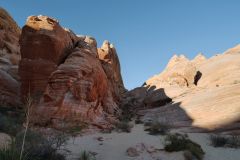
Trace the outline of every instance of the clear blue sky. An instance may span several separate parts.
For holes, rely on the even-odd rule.
[[[81,34],[90,35],[96,38],[98,42],[98,46],[101,46],[102,42],[106,39],[112,42],[116,46],[121,63],[122,73],[125,85],[129,89],[139,86],[149,77],[162,71],[170,58],[174,53],[179,54],[183,54],[192,59],[198,52],[202,52],[208,57],[220,53],[234,46],[240,42],[240,0],[66,0],[1,0],[0,4],[3,8],[7,9],[20,26],[24,25],[26,18],[30,15],[39,15],[39,14],[51,16],[57,18],[60,22],[62,26],[72,29],[77,34]]]

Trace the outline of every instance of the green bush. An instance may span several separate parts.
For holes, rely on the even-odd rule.
[[[170,134],[165,137],[165,145],[164,149],[169,152],[180,151],[187,151],[191,152],[191,154],[199,160],[202,160],[204,155],[205,154],[200,145],[190,140],[187,136],[188,135],[182,135],[177,133],[175,134]]]
[[[144,124],[146,128],[145,131],[148,131],[150,135],[163,135],[169,132],[170,128],[170,125],[167,123],[156,121],[152,121],[154,122],[149,122]]]
[[[217,147],[223,147],[238,148],[240,147],[240,136],[230,136],[214,135],[210,135],[210,141],[212,146]]]
[[[20,130],[22,129],[22,125],[13,118],[12,118],[1,113],[0,114],[0,131],[4,133],[6,133],[12,136],[15,136],[19,131]]]
[[[95,156],[89,152],[87,151],[82,151],[79,158],[77,159],[80,160],[95,160]]]
[[[131,132],[132,125],[130,125],[128,121],[121,121],[117,123],[116,124],[116,130],[122,132],[127,132],[127,133]]]
[[[3,160],[19,160],[20,156],[20,152],[11,144],[11,146],[8,146],[10,147],[0,149],[0,159]],[[25,160],[24,157],[23,160]]]
[[[135,120],[135,124],[143,124],[143,121],[139,118],[141,117],[137,117]]]

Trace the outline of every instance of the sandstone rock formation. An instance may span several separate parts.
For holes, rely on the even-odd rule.
[[[21,54],[22,58],[19,67],[19,73],[21,77],[21,90],[22,96],[26,96],[29,91],[33,94],[41,95],[45,90],[48,80],[48,78],[53,71],[56,70],[58,65],[62,63],[71,51],[73,49],[74,45],[70,36],[59,24],[57,20],[44,16],[30,16],[27,20],[26,25],[23,27],[21,37],[20,36]]]
[[[195,83],[195,77],[197,73],[197,70],[195,65],[189,60],[185,57],[186,56],[180,55],[179,57],[176,55],[174,55],[169,62],[166,68],[162,73],[158,75],[153,77],[146,81],[146,85],[151,85],[156,84],[156,86],[157,88],[170,86],[177,85],[175,86],[185,87],[189,87],[194,85]]]
[[[0,8],[0,56],[1,58],[5,58],[10,60],[13,65],[18,64],[20,57],[19,43],[18,42],[21,31],[17,24],[16,23],[8,13],[2,8]]]
[[[172,99],[172,103],[167,103],[169,104],[155,106],[152,110],[150,105],[149,107],[138,110],[138,115],[142,115],[142,121],[150,121],[156,118],[160,121],[166,122],[166,121],[176,127],[188,132],[191,131],[228,131],[235,132],[240,131],[240,105],[239,101],[240,95],[240,54],[236,48],[229,50],[223,54],[220,54],[207,59],[203,55],[199,55],[191,61],[188,60],[182,56],[179,57],[175,56],[171,59],[165,70],[160,74],[149,79],[142,88],[153,87],[157,90],[162,90],[162,94]],[[133,90],[131,95],[132,99],[139,99],[138,93]],[[196,78],[197,73],[201,73],[197,77],[197,83],[193,83],[194,77]],[[162,96],[157,96],[152,102],[156,101],[156,99],[162,100]],[[177,82],[186,82],[184,83],[165,83],[176,81],[177,78]],[[186,81],[179,81],[183,76]],[[172,76],[173,73],[178,73],[177,76]],[[184,84],[192,84],[190,86]]]
[[[0,105],[3,106],[15,106],[15,107],[20,105],[19,94],[20,89],[18,79],[19,81],[18,70],[18,64],[20,57],[19,45],[18,41],[20,34],[21,30],[20,29],[12,18],[4,9],[0,8]]]
[[[115,100],[119,101],[122,95],[126,90],[124,87],[123,81],[121,75],[120,63],[118,58],[116,50],[113,45],[114,44],[110,44],[108,41],[104,41],[101,48],[98,49],[98,53],[99,59],[100,59],[104,70],[109,80],[109,86],[111,86],[111,91]]]
[[[30,91],[33,96],[37,95],[39,100],[35,105],[34,113],[35,123],[42,125],[47,125],[51,124],[58,128],[64,122],[71,124],[83,122],[87,122],[102,127],[107,127],[111,126],[109,122],[115,118],[111,117],[118,112],[118,103],[121,98],[120,94],[125,90],[123,84],[120,72],[120,64],[115,49],[108,44],[105,48],[97,49],[97,43],[94,38],[87,36],[76,36],[70,29],[63,29],[55,19],[44,16],[30,16],[25,26],[23,27],[20,41],[22,58],[20,64],[21,87],[22,95],[26,97]]]

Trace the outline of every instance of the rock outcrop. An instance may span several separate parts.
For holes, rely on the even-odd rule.
[[[171,59],[166,68],[162,73],[149,79],[141,89],[152,87],[156,91],[161,90],[162,94],[172,99],[172,103],[168,103],[163,105],[150,105],[144,108],[140,108],[137,112],[137,114],[142,116],[142,121],[149,121],[158,119],[160,121],[167,122],[166,121],[174,127],[182,129],[182,131],[190,132],[209,131],[228,131],[235,132],[240,131],[240,105],[239,101],[240,95],[240,55],[238,52],[238,47],[234,47],[234,49],[229,50],[223,54],[220,54],[207,59],[202,55],[200,54],[190,61],[182,56],[175,56]],[[129,95],[128,99],[145,99],[148,94],[141,94],[140,98],[136,89],[126,93]],[[154,100],[150,99],[150,102],[163,101],[162,96],[156,96]],[[143,101],[138,106],[144,105]],[[181,81],[183,77],[185,81]]]
[[[70,29],[63,29],[55,19],[44,16],[30,16],[25,26],[23,27],[20,41],[21,47],[21,53],[22,57],[19,70],[22,84],[21,87],[22,95],[26,97],[30,92],[33,96],[37,95],[39,101],[35,102],[34,115],[34,120],[35,124],[46,125],[52,125],[56,127],[68,122],[72,125],[82,122],[87,122],[100,127],[111,127],[110,121],[114,121],[113,115],[118,112],[118,103],[121,98],[121,94],[124,88],[120,72],[120,64],[115,50],[113,47],[97,49],[97,43],[94,38],[87,36],[76,36]]]
[[[98,49],[98,53],[99,59],[100,59],[104,70],[109,80],[109,86],[111,86],[111,91],[113,96],[116,101],[118,101],[120,100],[123,93],[125,93],[126,89],[124,87],[123,81],[121,75],[120,63],[119,61],[115,47],[107,41],[104,41],[101,48]]]
[[[18,42],[21,30],[20,29],[16,23],[8,13],[4,9],[0,8],[0,105],[3,106],[11,106],[18,107],[20,104],[19,94],[20,90],[19,84],[18,79],[19,81],[18,70],[18,65],[20,58],[19,44]]]
[[[57,20],[44,16],[30,16],[27,20],[26,24],[22,29],[22,33],[20,39],[21,50],[21,54],[22,58],[19,67],[19,72],[21,79],[21,92],[24,99],[29,91],[33,95],[40,95],[44,92],[47,85],[48,79],[52,72],[56,70],[58,65],[62,63],[71,51],[73,49],[74,45],[69,33],[62,28],[59,24]]]
[[[157,88],[164,88],[168,86],[190,87],[195,84],[195,77],[197,74],[197,70],[195,65],[189,60],[185,57],[186,56],[180,55],[179,57],[176,55],[174,55],[169,62],[165,70],[160,74],[151,78],[145,82],[147,86],[148,85],[152,85],[151,86],[155,84]]]
[[[12,64],[14,65],[18,64],[18,63],[20,59],[20,49],[18,41],[21,33],[21,30],[11,16],[2,8],[0,8],[0,57],[3,58],[9,59]]]

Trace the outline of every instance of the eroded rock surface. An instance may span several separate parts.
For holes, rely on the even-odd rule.
[[[172,99],[172,103],[168,103],[165,105],[160,105],[154,107],[156,108],[146,107],[138,110],[138,115],[141,115],[144,122],[158,119],[160,121],[167,122],[173,126],[187,132],[191,131],[225,131],[238,132],[240,128],[239,120],[240,122],[240,104],[238,99],[240,98],[240,55],[238,52],[238,47],[234,47],[223,54],[220,54],[207,59],[203,55],[199,55],[191,61],[182,56],[174,56],[170,61],[165,70],[160,74],[148,80],[141,90],[151,87],[156,88],[153,90],[161,90],[163,94]],[[131,95],[132,99],[139,99],[139,95],[138,92],[133,90],[127,93],[133,92]],[[149,99],[153,102],[157,100],[162,100],[162,96],[158,96],[153,100]],[[146,93],[145,95],[141,93],[140,99],[146,98]],[[145,103],[139,103],[143,105]]]
[[[19,72],[21,79],[21,92],[24,99],[27,96],[29,91],[34,95],[40,95],[44,92],[48,82],[48,78],[52,72],[56,70],[58,65],[62,63],[71,51],[73,49],[74,45],[69,33],[62,28],[59,24],[57,20],[46,16],[30,16],[27,20],[26,25],[23,27],[22,32],[20,39],[21,49],[21,54],[22,58],[19,67]]]
[[[23,28],[20,41],[22,58],[20,65],[21,87],[22,95],[27,96],[30,92],[34,98],[36,94],[39,101],[35,102],[34,117],[34,123],[42,125],[51,125],[58,127],[64,122],[68,122],[72,125],[82,122],[87,122],[100,127],[109,127],[112,125],[108,122],[114,121],[113,115],[118,112],[118,108],[117,104],[121,98],[120,94],[124,88],[122,81],[120,70],[120,64],[115,49],[108,46],[109,48],[97,49],[97,42],[93,37],[87,36],[78,36],[68,29],[63,29],[55,19],[44,16],[32,16],[28,18],[26,25]],[[103,57],[103,52],[111,57]]]
[[[115,47],[107,41],[104,41],[101,48],[98,49],[98,55],[104,70],[109,80],[109,86],[111,86],[111,91],[115,100],[118,101],[120,100],[123,93],[125,93],[126,89],[125,89],[121,75],[121,71],[120,64]]]
[[[18,42],[21,31],[17,24],[16,23],[10,15],[2,8],[0,8],[0,105],[3,106],[12,106],[17,107],[20,105],[19,92],[20,92],[18,70],[18,65],[20,58],[20,49],[19,44]]]

